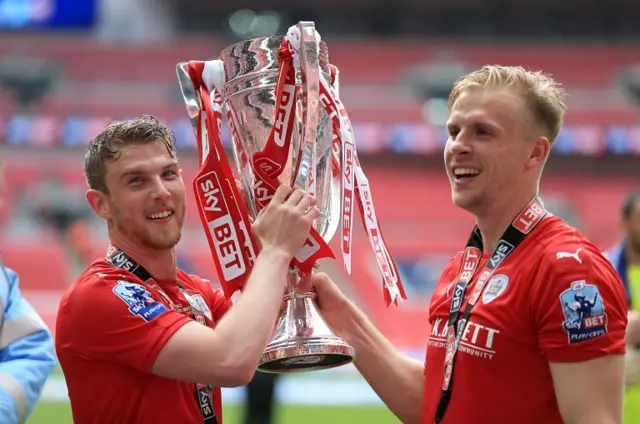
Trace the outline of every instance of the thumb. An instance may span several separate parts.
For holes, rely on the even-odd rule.
[[[251,224],[252,230],[260,220],[264,214],[266,209],[267,209],[268,205],[259,210],[254,220],[253,218]]]
[[[315,292],[320,296],[322,296],[322,293],[327,293],[333,291],[339,291],[336,285],[326,273],[322,272],[315,272],[311,277],[311,284]]]

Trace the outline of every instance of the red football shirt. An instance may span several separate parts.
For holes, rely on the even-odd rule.
[[[124,423],[203,423],[194,383],[168,379],[151,374],[151,370],[157,356],[168,339],[182,326],[194,319],[191,308],[174,281],[156,281],[173,302],[176,312],[161,295],[131,273],[115,267],[103,259],[93,263],[78,279],[61,300],[56,327],[56,350],[67,384],[75,424]],[[232,305],[223,294],[198,277],[178,269],[178,278],[192,299],[204,313],[206,325],[213,327]],[[221,388],[213,388],[214,409],[219,424],[222,424]]]
[[[559,218],[550,216],[543,220],[501,264],[487,283],[479,300],[472,311],[457,353],[453,378],[451,399],[441,424],[483,423],[562,424],[548,362],[584,361],[610,354],[624,354],[627,310],[624,287],[616,272],[593,244]],[[452,291],[461,263],[462,254],[458,254],[447,265],[434,291],[430,305],[429,320],[431,327],[425,364],[425,386],[422,423],[433,423],[442,388],[447,328]],[[472,281],[467,289],[461,311],[466,307],[466,300],[489,257],[485,254]]]

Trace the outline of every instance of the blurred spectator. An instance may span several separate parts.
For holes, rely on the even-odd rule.
[[[38,314],[22,295],[19,286],[19,277],[14,271],[4,266],[0,259],[0,341],[0,417],[3,424],[25,423],[32,410],[55,363],[55,357],[51,333]],[[0,200],[3,195],[3,184],[2,165],[0,162]]]
[[[256,372],[252,380],[247,386],[247,396],[245,417],[244,424],[271,424],[275,423],[274,418],[275,394],[275,387],[279,375],[275,374]]]
[[[640,308],[640,188],[629,194],[623,203],[622,210],[623,237],[610,251],[606,252],[606,256],[612,263],[614,267],[619,274],[625,286],[628,302],[630,308]]]
[[[625,413],[626,419],[632,422],[640,422],[640,415],[638,415],[637,408],[640,404],[640,366],[640,315],[637,310],[640,306],[640,188],[630,193],[624,201],[622,208],[623,237],[612,249],[605,254],[619,274],[625,286],[629,309],[627,332],[627,345],[626,365],[625,369],[627,390],[625,402],[626,409]]]

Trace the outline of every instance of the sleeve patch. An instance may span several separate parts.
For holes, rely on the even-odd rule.
[[[122,300],[128,307],[129,312],[133,315],[140,316],[144,321],[148,322],[167,311],[167,307],[153,298],[147,288],[139,284],[128,282],[121,279],[113,289],[114,294]]]
[[[562,324],[564,330],[567,334],[569,343],[571,344],[589,340],[607,334],[607,315],[605,311],[603,300],[598,289],[595,285],[587,284],[586,280],[579,280],[571,283],[570,287],[559,296],[561,305],[563,309],[565,320]]]

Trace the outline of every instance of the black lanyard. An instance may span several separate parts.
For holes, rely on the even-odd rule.
[[[461,308],[468,285],[472,280],[478,268],[483,253],[483,241],[479,230],[476,226],[471,234],[464,252],[460,268],[453,291],[449,316],[447,324],[447,345],[444,364],[443,382],[440,397],[435,416],[435,423],[441,423],[451,398],[453,376],[456,355],[471,312],[478,300],[485,285],[499,266],[522,242],[525,238],[547,214],[540,198],[536,195],[512,222],[496,245],[470,295],[461,318],[460,316]]]
[[[118,249],[106,257],[107,261],[116,267],[132,273],[139,279],[148,284],[162,295],[172,308],[178,312],[176,307],[171,299],[155,281],[149,272],[121,250]],[[199,405],[204,424],[218,424],[214,409],[212,396],[213,392],[213,387],[200,384],[195,384],[195,391],[196,400]],[[193,305],[188,293],[182,284],[178,280],[177,285],[184,296],[191,309],[192,315],[194,319],[199,320],[198,318],[203,316],[202,311],[196,309]],[[204,324],[203,320],[200,324]]]

